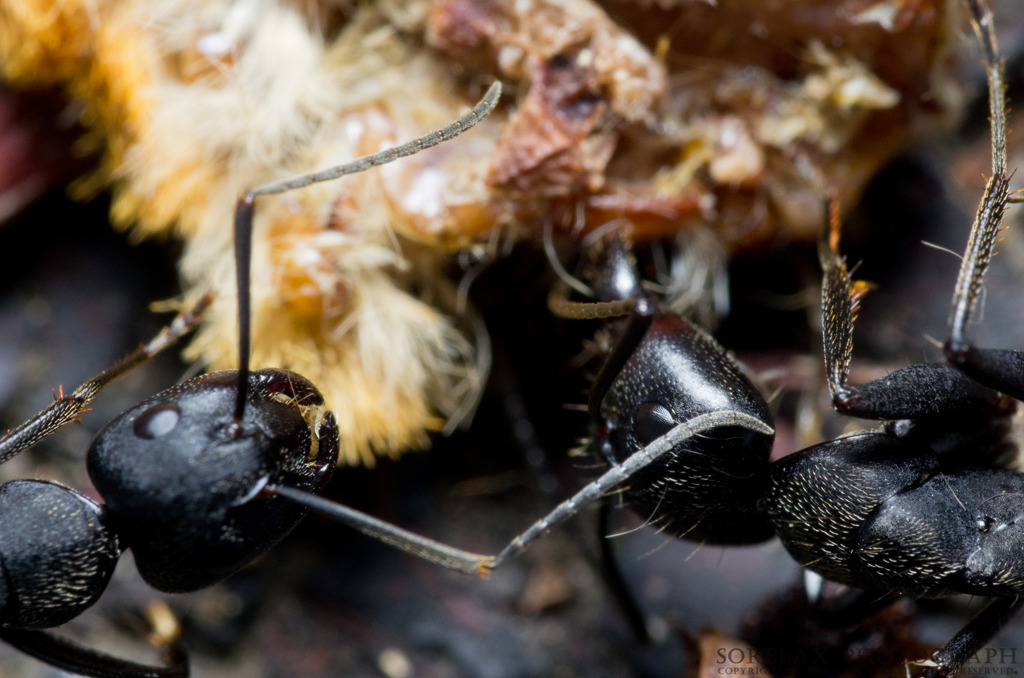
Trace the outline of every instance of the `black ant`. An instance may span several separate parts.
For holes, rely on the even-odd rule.
[[[422,558],[464,573],[486,575],[583,506],[616,491],[656,525],[678,536],[715,544],[752,544],[776,536],[801,565],[837,582],[862,590],[835,618],[858,618],[903,596],[932,599],[962,592],[993,600],[949,642],[924,663],[926,676],[952,676],[1019,609],[1024,588],[1024,567],[1018,523],[1024,492],[1024,474],[994,466],[1007,447],[1011,415],[1024,395],[1024,352],[975,348],[966,338],[1007,203],[1021,201],[1009,193],[1006,151],[1004,80],[989,9],[979,0],[968,0],[973,25],[984,53],[990,95],[993,171],[980,202],[953,298],[945,362],[910,366],[861,387],[848,383],[853,324],[865,286],[853,281],[839,250],[838,211],[833,201],[822,246],[825,365],[834,408],[841,414],[882,421],[882,427],[837,438],[770,463],[774,426],[765,400],[718,343],[697,326],[663,310],[642,291],[625,243],[612,237],[593,253],[593,272],[586,278],[598,301],[576,302],[555,294],[553,312],[570,318],[624,319],[617,341],[597,376],[588,404],[594,449],[611,468],[515,538],[494,557],[449,548],[320,498],[308,500],[311,507]]]
[[[170,593],[201,590],[235,573],[284,538],[307,514],[307,505],[331,478],[338,454],[338,429],[316,388],[302,376],[278,369],[248,370],[248,318],[249,237],[255,197],[369,169],[447,141],[474,126],[496,106],[501,87],[496,82],[473,109],[454,122],[406,144],[315,174],[257,188],[239,200],[236,221],[238,257],[241,351],[238,370],[202,375],[155,395],[112,420],[96,436],[87,454],[87,472],[105,503],[101,504],[57,482],[15,479],[0,488],[0,640],[68,672],[104,678],[132,676],[187,677],[188,661],[174,629],[154,629],[154,640],[163,647],[166,665],[153,668],[97,653],[43,631],[77,617],[101,596],[124,549],[132,550],[139,573],[153,588]],[[0,439],[1,464],[75,420],[106,385],[146,361],[194,327],[211,298],[207,297],[180,315],[154,339],[54,403]]]

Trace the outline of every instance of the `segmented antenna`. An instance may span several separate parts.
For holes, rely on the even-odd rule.
[[[268,183],[250,190],[237,200],[234,223],[234,243],[237,275],[239,340],[238,385],[234,416],[235,422],[241,422],[244,414],[250,368],[251,318],[250,279],[253,217],[255,199],[259,196],[280,193],[353,174],[409,156],[449,140],[470,129],[492,112],[501,94],[501,82],[495,82],[472,109],[456,120],[407,143],[366,156],[351,162],[320,171],[301,175],[288,180]]]

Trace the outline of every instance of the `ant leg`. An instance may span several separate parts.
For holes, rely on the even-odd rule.
[[[839,628],[855,625],[883,610],[901,598],[898,594],[881,592],[876,590],[851,591],[849,596],[841,596],[842,600],[828,601],[822,605],[823,622],[830,627]]]
[[[829,206],[829,225],[819,247],[819,257],[824,272],[822,288],[823,340],[827,378],[834,408],[840,413],[861,418],[890,420],[913,419],[992,410],[998,407],[998,395],[945,363],[911,365],[881,379],[862,385],[850,385],[848,381],[852,351],[853,328],[861,299],[870,287],[867,283],[853,280],[839,249],[839,221],[837,204],[833,199]]]
[[[924,678],[945,678],[955,675],[965,662],[995,636],[1024,603],[1024,598],[995,598],[987,605],[944,646],[933,654],[930,661],[921,662],[929,667],[923,674]]]
[[[177,645],[165,649],[166,667],[154,667],[138,664],[87,649],[69,641],[38,630],[23,630],[0,627],[0,639],[24,653],[68,673],[99,678],[186,678],[189,674],[187,655],[182,646]]]
[[[1017,399],[1024,399],[1024,351],[976,349],[966,337],[966,331],[976,310],[986,274],[998,237],[1005,208],[1008,202],[1021,202],[1020,197],[1009,195],[1009,177],[1006,166],[1006,112],[1004,62],[999,56],[990,9],[974,1],[968,3],[972,13],[972,24],[984,52],[989,94],[993,175],[988,179],[972,228],[954,292],[950,317],[950,336],[943,349],[948,361],[973,379]]]
[[[628,586],[612,547],[612,540],[609,536],[609,520],[612,507],[607,499],[600,504],[597,524],[600,549],[600,570],[606,585],[625,616],[638,642],[645,645],[653,645],[653,640],[646,616],[639,603]]]
[[[190,675],[188,658],[180,637],[180,630],[177,621],[164,605],[150,607],[146,615],[152,629],[148,640],[162,651],[165,666],[158,667],[139,664],[88,649],[68,640],[57,637],[43,631],[17,629],[0,626],[0,639],[26,654],[68,673],[96,678],[186,678]]]
[[[267,485],[261,492],[266,497],[284,497],[406,552],[460,573],[485,577],[493,570],[524,550],[529,543],[544,535],[556,525],[577,514],[582,507],[600,499],[657,459],[670,452],[690,438],[720,427],[741,427],[769,435],[775,434],[773,429],[755,417],[736,411],[716,411],[695,417],[679,424],[590,483],[512,540],[496,555],[482,555],[454,548],[412,533],[358,511],[300,490],[278,485]]]
[[[0,439],[0,465],[22,451],[29,448],[78,418],[100,391],[116,379],[148,361],[155,355],[196,327],[203,312],[212,300],[212,296],[207,294],[195,306],[181,313],[155,337],[148,343],[141,346],[123,358],[113,366],[101,372],[80,386],[69,395],[60,395],[52,404]]]

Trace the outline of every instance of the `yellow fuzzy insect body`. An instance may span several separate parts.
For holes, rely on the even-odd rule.
[[[403,46],[394,33],[364,14],[326,46],[295,11],[272,3],[155,3],[163,9],[130,3],[86,2],[47,8],[5,4],[3,26],[21,25],[23,32],[3,38],[7,77],[41,80],[39,66],[87,103],[86,116],[96,136],[106,139],[103,168],[91,181],[115,181],[114,220],[141,237],[171,231],[188,242],[181,264],[184,281],[192,290],[217,289],[218,301],[189,352],[217,369],[235,366],[235,332],[230,230],[234,199],[247,188],[307,168],[332,164],[407,138],[458,113],[441,105],[417,108],[417,118],[381,108],[409,94],[410,81],[424,100],[443,101],[437,90],[456,86],[449,75]],[[414,242],[393,206],[400,200],[379,177],[365,176],[260,202],[253,282],[257,365],[287,365],[321,383],[342,423],[343,457],[349,463],[373,464],[373,451],[390,454],[426,444],[425,431],[440,429],[480,387],[473,346],[451,318],[422,299],[450,294],[438,270],[443,252]],[[367,81],[365,70],[386,69],[393,77]],[[33,22],[50,14],[63,19],[43,30]],[[432,217],[443,218],[444,204],[434,204]],[[36,36],[38,44],[24,42],[25,33]]]

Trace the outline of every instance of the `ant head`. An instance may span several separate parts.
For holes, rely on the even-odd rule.
[[[771,427],[772,414],[760,393],[710,336],[678,315],[656,313],[638,326],[638,338],[630,339],[628,328],[623,340],[636,342],[598,402],[591,403],[594,420],[594,439],[600,453],[611,463],[617,465],[657,440],[679,424],[719,410],[746,413]],[[722,426],[689,439],[672,452],[635,475],[625,495],[639,514],[653,516],[653,521],[673,533],[716,543],[753,543],[768,538],[773,528],[758,514],[755,504],[765,478],[774,436],[739,426]]]
[[[293,502],[261,496],[261,489],[269,483],[318,492],[332,474],[338,450],[338,434],[334,416],[324,409],[321,395],[304,377],[280,370],[262,370],[248,373],[244,419],[234,420],[238,373],[231,371],[212,373],[166,390],[122,414],[98,434],[87,456],[88,473],[106,501],[108,519],[134,554],[140,573],[152,587],[169,592],[191,591],[211,585],[241,568],[283,538],[305,516],[305,509]]]

